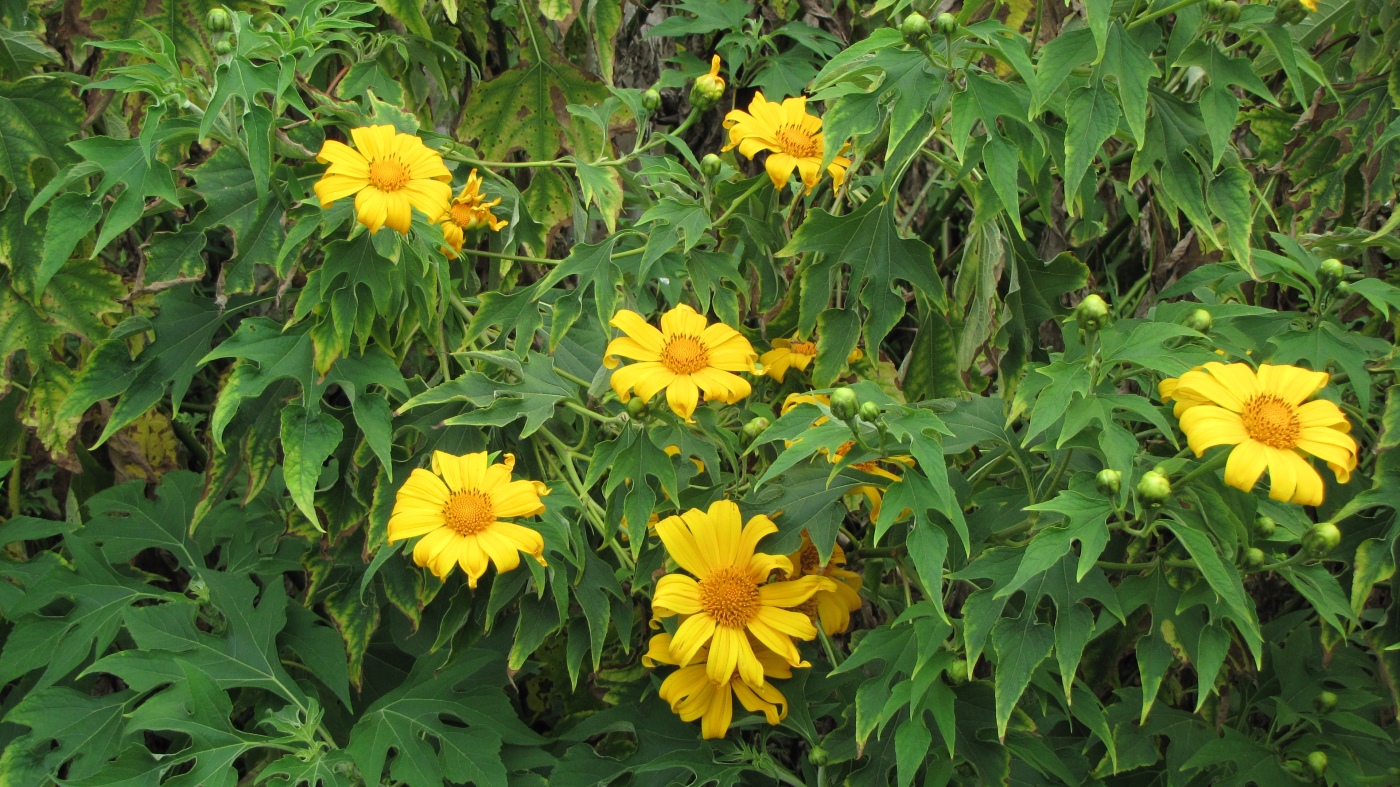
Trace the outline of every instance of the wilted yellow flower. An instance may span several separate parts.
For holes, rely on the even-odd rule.
[[[451,198],[450,174],[439,154],[426,146],[417,136],[397,132],[390,124],[351,129],[355,149],[334,140],[327,140],[317,157],[318,162],[331,164],[314,188],[322,207],[328,207],[339,199],[354,195],[357,219],[373,233],[386,226],[405,234],[411,227],[412,208],[416,208],[432,219],[442,215]]]
[[[796,368],[800,371],[805,371],[815,357],[817,350],[815,342],[809,342],[779,338],[772,341],[773,349],[760,356],[760,362],[764,368],[763,373],[782,383],[789,368]]]
[[[1306,401],[1327,384],[1330,375],[1290,365],[1261,365],[1257,372],[1245,363],[1225,364],[1213,362],[1158,385],[1163,400],[1175,400],[1174,409],[1192,450],[1199,458],[1210,446],[1233,445],[1225,467],[1225,483],[1240,489],[1250,491],[1267,468],[1270,475],[1270,498],[1307,505],[1321,505],[1324,489],[1320,474],[1303,458],[1308,454],[1325,460],[1341,483],[1346,483],[1357,464],[1357,443],[1350,435],[1350,424],[1336,404],[1326,400]]]
[[[650,325],[636,312],[621,309],[609,323],[626,334],[611,341],[605,350],[604,365],[611,370],[619,365],[619,356],[638,361],[612,373],[611,385],[624,404],[635,394],[648,401],[664,388],[672,411],[690,421],[702,390],[706,399],[716,399],[732,405],[750,394],[751,386],[747,381],[731,372],[743,371],[754,372],[757,356],[747,339],[724,323],[707,324],[706,319],[684,303],[661,316],[661,330]]]
[[[800,548],[789,556],[793,569],[788,575],[789,580],[810,575],[826,576],[834,581],[832,589],[819,591],[798,611],[804,611],[821,625],[825,633],[829,636],[844,632],[849,628],[851,613],[860,609],[862,603],[858,592],[864,582],[859,574],[842,568],[846,562],[844,550],[839,545],[834,545],[830,560],[824,566],[820,562],[820,554],[804,529]]]
[[[724,125],[729,131],[730,143],[723,149],[730,150],[737,146],[741,155],[752,159],[759,151],[770,151],[764,167],[775,187],[781,189],[786,185],[795,168],[809,193],[819,181],[824,149],[821,118],[806,113],[806,97],[789,98],[780,103],[767,101],[760,90],[755,95],[747,111],[734,109],[725,116]],[[837,189],[844,183],[846,169],[853,162],[848,158],[839,154],[827,168]]]
[[[831,588],[832,580],[819,576],[806,576],[796,580],[765,584],[772,570],[792,571],[788,557],[755,552],[760,539],[778,530],[767,516],[754,516],[744,526],[737,504],[723,500],[711,504],[707,513],[696,508],[660,521],[655,528],[672,560],[695,578],[677,573],[666,574],[658,581],[653,601],[655,618],[685,615],[674,637],[673,650],[681,667],[697,661],[701,647],[710,647],[706,670],[711,682],[723,686],[737,673],[750,686],[764,685],[763,669],[749,641],[748,634],[796,667],[806,665],[791,637],[811,641],[817,632],[805,614],[791,610],[809,600],[817,591]]]
[[[723,738],[733,718],[733,698],[737,697],[746,710],[763,713],[769,725],[778,725],[787,716],[787,703],[780,691],[769,682],[756,686],[748,685],[736,675],[725,683],[715,684],[707,675],[708,648],[702,648],[697,653],[698,662],[682,667],[663,681],[659,695],[683,721],[701,720],[702,738],[707,739]],[[676,666],[681,662],[672,649],[672,636],[662,632],[651,639],[647,653],[642,658],[645,667],[654,667],[659,664]],[[757,643],[751,643],[766,678],[791,678],[791,666],[782,658]]]
[[[507,220],[496,217],[490,209],[501,203],[501,197],[487,203],[481,191],[482,180],[477,173],[477,169],[472,169],[465,186],[439,219],[446,240],[454,252],[460,252],[465,242],[465,233],[488,227],[493,231],[499,231],[509,224]]]
[[[533,529],[502,520],[508,517],[529,517],[545,511],[540,498],[550,491],[541,481],[510,480],[515,460],[512,454],[503,454],[503,461],[490,465],[486,451],[457,457],[440,451],[433,453],[431,473],[418,467],[399,491],[388,525],[389,543],[423,535],[413,550],[414,561],[444,580],[456,564],[466,572],[469,585],[474,589],[491,562],[501,574],[519,566],[519,552],[527,553],[544,566],[542,535]]]

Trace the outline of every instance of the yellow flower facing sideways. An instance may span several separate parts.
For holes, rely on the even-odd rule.
[[[806,97],[787,98],[780,103],[767,101],[760,90],[755,95],[747,111],[735,109],[726,114],[724,125],[729,131],[730,142],[723,150],[738,148],[740,154],[751,159],[762,150],[770,152],[764,167],[776,189],[783,189],[796,169],[809,194],[820,180],[822,162],[825,152],[821,118],[806,113]],[[827,168],[834,181],[834,187],[839,189],[844,181],[846,170],[853,162],[848,158],[839,154]]]
[[[706,512],[695,509],[661,520],[655,528],[672,560],[694,577],[678,573],[667,574],[658,581],[652,605],[655,617],[684,616],[673,638],[672,650],[680,667],[697,662],[701,649],[708,646],[706,673],[715,685],[724,685],[736,674],[751,687],[764,686],[764,670],[749,639],[749,635],[794,666],[807,666],[792,639],[812,640],[817,632],[808,616],[795,610],[820,590],[832,590],[833,581],[823,576],[805,576],[797,580],[766,583],[771,571],[792,572],[792,564],[786,556],[755,552],[758,542],[778,529],[767,516],[754,516],[743,526],[738,505],[724,500],[713,503]]]
[[[442,215],[451,199],[451,175],[439,154],[426,146],[417,136],[397,132],[390,124],[351,129],[354,148],[333,140],[327,140],[317,157],[318,162],[331,164],[314,188],[322,207],[328,207],[338,200],[354,194],[357,220],[375,234],[384,225],[404,234],[410,230],[413,207],[433,220]]]
[[[1329,375],[1290,365],[1261,364],[1257,371],[1245,363],[1226,364],[1214,362],[1162,382],[1158,390],[1164,401],[1175,401],[1174,410],[1191,448],[1198,458],[1212,446],[1233,445],[1225,466],[1225,483],[1249,492],[1267,468],[1269,474],[1271,499],[1307,505],[1322,504],[1324,488],[1322,478],[1305,457],[1309,455],[1323,459],[1341,483],[1346,483],[1357,464],[1357,444],[1350,434],[1351,425],[1335,403],[1325,400],[1307,401],[1328,383]]]
[[[810,539],[809,534],[803,530],[801,547],[789,556],[793,569],[788,575],[788,580],[795,580],[802,576],[819,575],[833,579],[833,589],[819,591],[798,611],[803,611],[820,624],[824,632],[829,636],[844,632],[849,629],[852,612],[860,610],[862,603],[858,592],[864,582],[860,574],[842,568],[846,562],[846,556],[839,544],[834,545],[830,560],[825,565],[821,565],[819,552]]]
[[[414,560],[444,581],[456,564],[466,573],[469,586],[474,589],[492,562],[500,574],[518,568],[520,551],[526,553],[545,566],[543,537],[536,530],[502,520],[506,518],[535,516],[546,510],[540,498],[548,494],[548,488],[539,481],[510,480],[515,460],[513,454],[504,454],[501,462],[490,464],[486,452],[458,456],[434,451],[431,471],[415,469],[398,493],[388,525],[388,541],[392,542],[422,536],[413,551]]]
[[[706,318],[684,303],[661,316],[660,330],[650,325],[636,312],[621,309],[610,321],[611,325],[622,330],[625,335],[612,340],[606,348],[604,362],[605,368],[614,369],[619,365],[619,356],[639,361],[616,370],[611,377],[611,385],[623,404],[634,394],[647,401],[665,388],[671,410],[689,421],[696,409],[701,390],[706,398],[733,404],[748,396],[752,386],[732,371],[756,373],[757,354],[747,339],[724,323],[707,324]]]
[[[759,686],[750,686],[736,676],[721,684],[713,683],[707,675],[708,648],[701,648],[696,657],[699,662],[684,666],[665,678],[658,694],[682,720],[688,722],[700,719],[703,739],[713,739],[725,737],[733,717],[733,699],[737,697],[746,710],[763,714],[770,725],[778,725],[787,716],[787,702],[781,692],[768,681]],[[663,632],[650,639],[648,651],[642,658],[643,664],[650,669],[660,665],[678,666],[680,662],[672,650],[672,636]],[[791,665],[781,657],[758,644],[753,648],[766,678],[791,678]]]
[[[817,352],[816,343],[796,340],[798,339],[773,339],[773,348],[759,357],[764,373],[780,383],[784,381],[787,371],[792,368],[805,371],[814,359]]]
[[[508,221],[495,216],[491,209],[501,203],[501,197],[487,203],[481,191],[482,180],[478,175],[476,169],[472,169],[469,175],[465,186],[439,219],[446,240],[454,253],[459,253],[463,247],[466,233],[478,230],[485,227],[497,232],[508,225]]]
[[[886,467],[900,470],[900,465],[911,466],[915,463],[912,457],[901,455],[855,463],[849,466],[865,473],[883,478],[890,482],[900,481],[901,476]],[[829,395],[811,393],[801,394],[793,393],[786,398],[781,409],[781,414],[785,415],[791,410],[801,404],[830,405]],[[853,489],[851,493],[863,495],[871,505],[870,516],[872,520],[877,519],[880,514],[883,494],[882,488],[871,485],[862,485]],[[832,463],[838,462],[852,450],[856,444],[854,440],[841,444],[829,458]],[[812,422],[813,428],[828,423],[829,417],[820,416]],[[907,513],[901,512],[898,519],[902,519]],[[820,453],[827,454],[826,449],[818,449]]]

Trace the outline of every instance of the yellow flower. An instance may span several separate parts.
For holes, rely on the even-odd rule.
[[[713,684],[722,685],[737,673],[750,686],[764,685],[763,667],[749,641],[748,634],[796,667],[806,665],[791,637],[808,640],[816,637],[816,629],[804,614],[792,610],[832,584],[828,578],[810,575],[797,580],[764,584],[772,570],[792,571],[788,557],[755,552],[758,541],[778,529],[766,515],[753,516],[744,527],[737,504],[723,500],[711,504],[707,513],[696,509],[659,521],[656,530],[672,560],[696,578],[677,573],[666,574],[658,581],[653,603],[654,617],[685,616],[675,634],[673,649],[682,668],[697,660],[700,649],[709,645],[706,671]]]
[[[501,203],[501,197],[488,203],[480,190],[483,180],[477,175],[477,169],[472,169],[466,184],[457,197],[447,208],[439,219],[446,240],[454,252],[460,253],[465,240],[465,233],[488,227],[493,231],[499,231],[508,224],[508,220],[497,218],[490,209]]]
[[[1316,0],[1300,0],[1300,4],[1310,12],[1317,12],[1317,4]]]
[[[331,164],[314,188],[322,207],[328,207],[337,200],[354,194],[357,219],[374,234],[384,225],[405,234],[411,226],[412,208],[417,208],[431,219],[441,216],[451,198],[450,174],[438,153],[425,146],[419,137],[398,132],[390,124],[351,129],[351,135],[356,147],[352,148],[337,141],[327,140],[317,157],[318,162]]]
[[[780,338],[772,341],[773,349],[760,356],[760,362],[764,368],[764,373],[781,383],[784,379],[788,369],[796,367],[799,371],[805,371],[815,357],[817,350],[815,342],[807,342]]]
[[[871,460],[850,465],[854,469],[892,481],[900,481],[900,476],[885,468],[881,461],[896,469],[901,465],[911,466],[915,464],[911,456],[890,456],[883,460]],[[785,400],[781,410],[784,415],[791,410],[801,404],[830,406],[830,396],[823,394],[809,394],[790,394]],[[882,494],[881,488],[869,484],[853,488],[852,494],[863,494],[871,504],[871,519],[878,519],[881,510]],[[830,461],[837,462],[849,453],[855,445],[855,440],[844,442],[830,457]],[[829,421],[828,416],[820,416],[812,422],[812,427],[821,426]],[[819,448],[818,452],[824,454],[830,453],[824,448]],[[900,514],[901,520],[907,513],[907,509]]]
[[[1336,404],[1326,400],[1306,401],[1328,383],[1329,375],[1289,365],[1261,365],[1257,372],[1245,363],[1225,364],[1213,362],[1161,383],[1158,390],[1164,400],[1175,400],[1174,409],[1192,450],[1199,458],[1208,447],[1233,444],[1225,468],[1225,483],[1240,489],[1250,491],[1267,468],[1270,475],[1270,498],[1307,505],[1321,505],[1324,490],[1321,476],[1304,458],[1307,454],[1323,459],[1341,483],[1346,483],[1357,464],[1357,442],[1349,435],[1351,425]]]
[[[706,319],[683,303],[662,316],[660,331],[650,325],[636,312],[621,309],[609,323],[626,334],[611,341],[605,350],[604,365],[611,370],[619,365],[619,356],[638,361],[614,372],[610,382],[619,399],[625,404],[634,392],[644,400],[649,400],[664,387],[671,410],[690,421],[698,402],[699,391],[703,390],[705,398],[735,404],[752,391],[748,381],[730,372],[743,371],[754,372],[757,356],[747,339],[724,323],[707,324]]]
[[[785,415],[800,404],[810,404],[830,407],[830,395],[807,393],[803,394],[795,393],[787,396],[784,401],[780,414]],[[813,422],[812,426],[819,426],[830,420],[825,416],[820,416]]]
[[[810,539],[808,532],[803,530],[801,547],[788,557],[794,567],[787,578],[793,580],[806,575],[816,575],[825,576],[833,580],[833,589],[818,591],[801,610],[820,623],[825,633],[829,636],[844,632],[849,629],[851,613],[861,608],[862,603],[858,592],[864,582],[859,574],[842,568],[846,562],[844,550],[838,545],[834,545],[831,557],[826,565],[821,565],[819,552]]]
[[[780,103],[767,101],[760,90],[755,95],[747,112],[735,109],[726,114],[724,125],[729,131],[730,141],[725,150],[738,146],[740,154],[752,159],[760,150],[771,152],[764,165],[775,187],[780,189],[784,187],[796,168],[809,194],[819,181],[824,149],[821,118],[806,113],[806,97],[789,98]],[[833,179],[835,188],[839,189],[844,181],[846,170],[852,163],[848,157],[838,155],[827,168]]]
[[[501,519],[536,515],[545,510],[540,498],[548,494],[548,488],[539,481],[510,480],[515,460],[512,454],[503,454],[503,462],[490,464],[486,451],[457,457],[440,451],[433,454],[431,472],[416,468],[398,493],[388,525],[388,542],[423,536],[415,546],[413,556],[417,565],[426,567],[443,580],[457,564],[466,572],[470,587],[475,588],[488,567],[488,561],[494,563],[498,572],[506,572],[519,567],[519,552],[526,552],[542,565],[547,565],[543,556],[544,540],[537,531]]]
[[[660,696],[683,721],[701,719],[702,737],[708,739],[723,738],[732,720],[733,698],[737,697],[746,710],[763,713],[769,725],[778,725],[787,715],[787,699],[770,683],[752,687],[736,676],[725,683],[715,684],[708,677],[706,663],[695,663],[675,671],[664,680],[659,691]],[[641,658],[645,666],[679,665],[679,659],[673,652],[671,634],[659,633],[650,640],[648,652]],[[791,678],[791,667],[784,659],[758,644],[753,648],[766,678]],[[708,649],[703,647],[697,655],[702,661],[708,657]]]

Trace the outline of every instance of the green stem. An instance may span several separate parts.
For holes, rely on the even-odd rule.
[[[1201,0],[1178,0],[1180,1],[1157,11],[1149,13],[1135,20],[1126,26],[1126,30],[1132,30],[1155,19],[1175,12],[1201,2]]]
[[[528,262],[544,265],[556,265],[563,261],[553,259],[529,256],[509,254],[463,248],[461,253],[475,256],[515,261]]]
[[[591,386],[590,382],[572,374],[560,368],[556,367],[554,371],[558,375],[587,389]]]
[[[1183,487],[1196,478],[1206,473],[1212,472],[1225,464],[1231,452],[1228,450],[1218,452],[1208,460],[1200,464],[1189,473],[1181,478],[1174,486],[1178,488]]]
[[[560,401],[565,407],[601,423],[606,424],[610,424],[616,421],[616,417],[608,417],[592,411],[580,404],[569,399],[564,399]]]
[[[863,548],[852,550],[845,552],[849,556],[859,558],[886,558],[891,559],[896,558],[903,554],[907,551],[907,546],[902,544],[889,547]]]
[[[816,627],[819,639],[828,659],[834,668],[840,666],[841,662],[829,637],[818,620]]]
[[[766,181],[761,175],[750,188],[734,200],[726,210],[713,222],[713,226],[718,227],[723,226],[738,207],[761,188]]]

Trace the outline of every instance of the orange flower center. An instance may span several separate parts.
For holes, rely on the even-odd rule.
[[[381,159],[377,159],[370,164],[368,179],[371,185],[382,191],[391,192],[400,190],[408,184],[410,177],[408,170],[396,157],[391,156]]]
[[[470,227],[478,222],[477,214],[478,210],[473,204],[466,202],[455,202],[450,209],[450,220],[459,227],[466,228]]]
[[[739,629],[743,628],[756,616],[760,606],[758,585],[745,569],[734,567],[722,567],[698,583],[702,608],[721,626]]]
[[[820,567],[820,560],[818,550],[814,545],[809,543],[803,546],[799,554],[799,566],[803,575],[816,573]]]
[[[791,343],[790,348],[793,353],[808,356],[815,356],[817,352],[816,344],[813,342],[807,342],[795,341]]]
[[[1287,402],[1274,394],[1262,393],[1254,396],[1245,402],[1241,415],[1245,431],[1253,439],[1268,446],[1279,449],[1291,449],[1295,447],[1301,430],[1301,426],[1295,408]]]
[[[709,352],[705,345],[696,337],[685,335],[677,335],[670,338],[662,349],[661,362],[668,370],[679,375],[691,375],[709,366]]]
[[[452,494],[444,508],[444,515],[447,526],[460,535],[465,536],[476,535],[488,529],[496,519],[489,494],[475,490],[468,490]]]
[[[785,125],[778,128],[775,135],[780,146],[784,152],[797,158],[806,158],[819,157],[822,153],[822,144],[810,134],[798,126]]]

